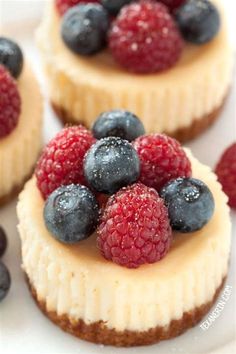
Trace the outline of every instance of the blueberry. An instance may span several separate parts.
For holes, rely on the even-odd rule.
[[[22,71],[23,65],[23,56],[22,52],[20,48],[16,43],[9,39],[4,37],[0,37],[0,64],[4,65],[10,72],[11,74],[14,78],[18,78]]]
[[[101,2],[104,7],[109,13],[111,15],[117,15],[119,11],[120,11],[122,7],[130,3],[131,3],[132,0],[101,0]]]
[[[72,184],[67,186],[62,186],[55,190],[48,198],[45,204],[44,211],[44,218],[47,229],[49,230],[56,239],[64,243],[75,243],[85,239],[91,235],[97,227],[99,216],[99,209],[98,204],[94,195],[86,186]]]
[[[214,38],[218,32],[220,27],[220,16],[218,11],[214,4],[207,0],[189,0],[177,10],[175,14],[176,20],[183,35],[186,40],[195,44],[203,44],[208,42]]]
[[[92,131],[95,138],[99,139],[110,136],[115,136],[130,141],[132,141],[145,133],[144,127],[142,123],[137,116],[127,111],[121,110],[114,110],[105,112],[100,115],[95,122],[92,128]]]
[[[109,26],[109,19],[107,11],[99,4],[82,4],[73,7],[69,9],[63,17],[62,21],[61,32],[62,37],[66,45],[74,52],[81,55],[90,55],[95,53],[101,50],[105,46],[106,42],[106,37]]]
[[[6,296],[10,288],[11,284],[11,279],[10,274],[6,266],[1,262],[0,263],[0,301],[2,301]]]
[[[180,178],[171,181],[166,185],[164,186],[159,195],[163,198],[168,209],[171,225],[173,229],[184,233],[191,232],[199,230],[208,223],[212,216],[214,211],[214,199],[212,194],[207,185],[198,179],[190,178]]]
[[[0,257],[4,254],[7,247],[7,239],[6,234],[3,228],[0,225]]]
[[[139,158],[135,150],[129,142],[118,137],[108,137],[97,141],[88,151],[85,157],[84,164],[84,173],[89,185],[97,191],[108,194],[113,194],[122,187],[136,182],[139,177],[140,171],[140,163]]]

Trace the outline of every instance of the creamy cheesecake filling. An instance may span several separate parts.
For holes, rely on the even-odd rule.
[[[107,327],[119,331],[127,330],[140,331],[145,331],[157,326],[168,326],[173,319],[181,319],[184,312],[192,310],[201,305],[211,301],[222,280],[227,274],[231,226],[226,196],[222,191],[214,173],[207,167],[201,164],[189,154],[192,162],[193,176],[203,180],[209,187],[214,195],[216,206],[214,215],[210,222],[200,231],[190,234],[176,234],[172,247],[166,257],[159,262],[149,265],[144,265],[137,269],[128,269],[117,265],[103,258],[96,246],[96,234],[74,246],[64,245],[55,240],[46,229],[43,218],[43,212],[44,202],[36,185],[35,177],[29,181],[21,195],[17,210],[19,218],[19,230],[22,243],[22,251],[23,267],[37,293],[38,301],[46,302],[47,311],[53,311],[60,315],[66,314],[73,324],[81,318],[87,324],[99,321],[104,321]]]
[[[22,103],[21,113],[17,127],[6,137],[0,140],[0,198],[10,193],[14,187],[19,186],[23,183],[25,179],[31,172],[39,154],[41,148],[42,134],[42,102],[38,84],[28,64],[26,63],[23,71],[18,81],[18,86]]]
[[[212,41],[205,45],[197,46],[187,44],[181,59],[173,68],[162,73],[147,75],[138,75],[132,74],[117,65],[112,58],[111,54],[105,51],[91,57],[83,57],[72,53],[64,44],[60,35],[60,18],[56,11],[54,3],[50,2],[46,9],[42,23],[37,33],[37,40],[41,51],[43,64],[48,84],[50,98],[57,107],[63,109],[76,120],[85,122],[89,127],[96,116],[103,111],[116,108],[128,109],[142,118],[148,131],[154,131],[172,133],[178,129],[190,126],[192,122],[205,116],[221,106],[229,88],[233,61],[231,48],[228,39],[224,13],[220,9],[222,24],[220,32]],[[219,6],[219,0],[214,0]]]

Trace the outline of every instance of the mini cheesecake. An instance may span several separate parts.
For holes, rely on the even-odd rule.
[[[163,72],[148,74],[134,74],[119,66],[114,60],[109,50],[104,50],[95,55],[86,57],[75,54],[67,48],[61,37],[61,18],[57,11],[54,1],[47,4],[42,22],[37,32],[37,42],[41,52],[42,61],[48,86],[49,95],[53,108],[64,123],[82,123],[89,127],[94,118],[104,111],[116,108],[121,108],[131,111],[142,118],[148,132],[163,132],[180,140],[184,141],[195,137],[210,125],[218,116],[223,106],[229,91],[233,63],[231,47],[229,43],[226,22],[219,0],[212,1],[218,7],[221,19],[221,25],[219,33],[210,41],[203,45],[186,44],[180,59],[173,67]]]
[[[20,76],[16,81],[21,101],[21,112],[19,117],[17,126],[13,129],[11,133],[0,139],[0,205],[6,202],[11,197],[16,195],[21,189],[25,182],[32,174],[34,166],[41,149],[42,139],[42,100],[40,90],[38,84],[28,62],[26,62]]]
[[[161,261],[151,264],[145,264],[136,269],[128,269],[103,258],[96,245],[96,231],[91,237],[74,245],[66,245],[53,238],[45,225],[43,215],[44,201],[36,184],[36,177],[32,178],[26,185],[24,190],[20,195],[17,211],[19,219],[19,231],[22,244],[22,265],[32,294],[40,309],[56,324],[64,330],[80,338],[93,342],[118,346],[128,346],[149,344],[177,336],[200,321],[212,306],[224,283],[228,270],[231,226],[227,199],[213,172],[194,158],[190,152],[186,151],[192,165],[192,176],[201,180],[207,184],[215,200],[215,210],[212,218],[201,230],[186,234],[174,232],[173,242],[167,255]]]

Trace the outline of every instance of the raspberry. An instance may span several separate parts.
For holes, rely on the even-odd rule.
[[[8,71],[2,66],[0,66],[0,139],[8,135],[15,128],[18,123],[19,117],[21,110],[21,101],[17,85],[15,81]]]
[[[145,135],[138,138],[134,141],[133,145],[137,152],[141,163],[141,168],[140,181],[146,185],[154,188],[158,191],[168,182],[179,177],[191,177],[191,164],[185,152],[182,148],[179,142],[172,138],[161,134],[151,134],[149,135]]]
[[[231,146],[226,149],[219,161],[216,167],[216,173],[218,177],[219,182],[221,183],[224,191],[229,198],[229,204],[232,208],[236,208],[236,143],[233,143]]]
[[[183,41],[180,33],[175,23],[166,6],[160,3],[149,0],[142,0],[137,3],[132,3],[122,8],[117,18],[113,23],[108,37],[109,45],[111,51],[116,61],[129,70],[138,73],[149,73],[161,71],[169,68],[175,64],[180,57],[183,47]]]
[[[60,15],[64,15],[65,12],[70,8],[80,3],[99,3],[99,0],[55,0],[56,7]]]
[[[123,266],[130,268],[136,268],[145,263],[153,263],[159,261],[165,256],[169,249],[172,238],[171,228],[168,217],[168,212],[163,201],[155,190],[140,183],[127,187],[123,188],[109,199],[101,219],[101,223],[98,229],[98,233],[97,244],[102,254],[105,258]]]
[[[86,185],[83,170],[83,159],[85,154],[92,144],[96,141],[90,132],[82,126],[71,127],[65,128],[57,134],[55,138],[51,140],[45,148],[37,164],[35,173],[37,180],[37,185],[43,197],[46,199],[54,190],[63,185],[76,184]]]
[[[186,0],[158,0],[161,2],[166,5],[169,9],[171,11],[175,10],[176,9],[181,6],[185,1],[186,3]]]

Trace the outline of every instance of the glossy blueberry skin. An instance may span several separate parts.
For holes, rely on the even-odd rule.
[[[92,130],[94,137],[98,139],[104,138],[110,136],[120,137],[121,138],[129,141],[130,142],[134,140],[141,135],[145,134],[145,130],[143,125],[137,116],[130,112],[123,110],[113,110],[106,112],[102,113],[97,119],[93,125]]]
[[[11,285],[11,279],[10,274],[6,266],[0,261],[0,302],[5,298],[8,293],[9,290]]]
[[[96,53],[103,49],[106,44],[106,39],[107,33],[109,26],[109,17],[107,11],[99,4],[91,4],[81,4],[73,7],[68,10],[63,17],[62,21],[61,30],[61,35],[64,42],[68,48],[77,54],[84,55],[91,55]]]
[[[83,240],[89,237],[93,233],[97,226],[99,218],[99,207],[95,197],[91,191],[86,186],[70,184],[71,185],[59,187],[49,196],[45,204],[44,211],[44,216],[45,224],[50,233],[58,240],[63,243],[67,243],[72,244]]]
[[[220,16],[218,10],[213,3],[207,0],[189,0],[181,6],[175,13],[175,18],[185,40],[194,44],[200,45],[206,43],[210,41],[215,37],[218,32],[220,28]]]
[[[4,37],[0,37],[0,64],[1,64],[6,67],[14,78],[18,78],[20,75],[22,71],[23,67],[23,55],[21,50],[19,46],[13,41],[9,39]]]
[[[170,181],[160,192],[160,196],[163,198],[168,209],[169,216],[171,225],[174,230],[184,233],[193,232],[202,229],[210,220],[214,212],[214,207],[215,205],[213,195],[205,183],[197,179],[191,178],[180,178]]]
[[[131,3],[132,0],[101,0],[101,2],[102,4],[109,13],[110,15],[114,15],[114,16],[118,14],[122,7],[130,3]]]
[[[88,151],[84,160],[84,173],[88,183],[94,190],[107,194],[113,194],[121,188],[137,181],[140,173],[140,162],[136,151],[128,141],[115,137],[108,137],[97,141]]]
[[[0,226],[0,257],[4,255],[2,254],[4,254],[7,247],[7,238],[5,230]]]

